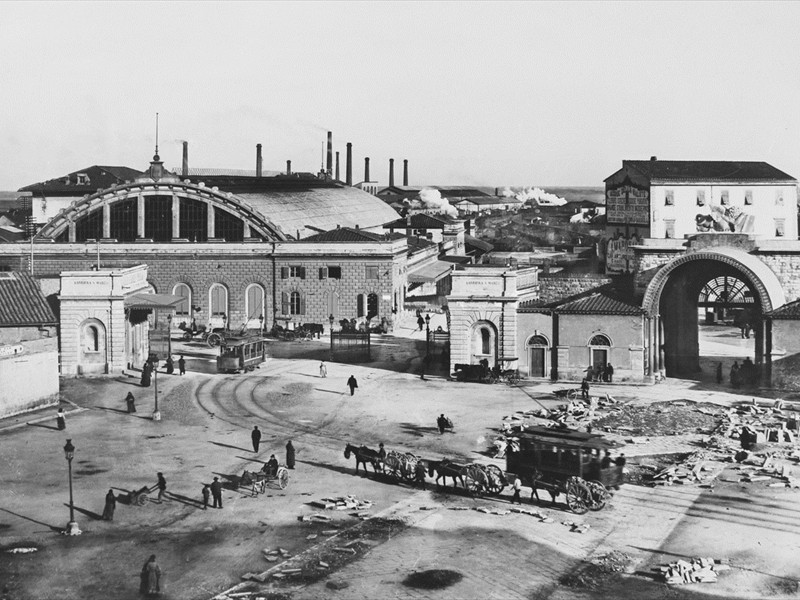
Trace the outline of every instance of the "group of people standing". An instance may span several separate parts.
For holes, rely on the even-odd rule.
[[[150,387],[153,372],[158,368],[158,362],[147,360],[142,367],[141,384],[142,387]],[[165,360],[165,370],[166,374],[173,374],[175,369],[175,363],[171,355]],[[184,356],[180,355],[177,362],[179,375],[185,375],[186,371],[186,362]]]
[[[730,382],[733,387],[737,388],[743,385],[748,386],[757,385],[759,380],[759,372],[755,365],[749,357],[746,357],[740,366],[735,360],[730,370]],[[717,374],[717,382],[722,384],[721,369],[721,363],[719,363]]]
[[[614,368],[609,362],[605,364],[596,364],[588,367],[586,371],[586,380],[593,382],[604,382],[611,383],[613,382]]]

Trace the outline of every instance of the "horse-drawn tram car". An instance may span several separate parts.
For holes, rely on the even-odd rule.
[[[231,336],[224,339],[220,347],[220,353],[217,359],[217,372],[222,373],[236,373],[246,371],[252,371],[266,361],[267,340],[260,336]]]
[[[519,434],[519,451],[507,453],[507,472],[517,474],[524,485],[530,486],[538,499],[537,488],[548,490],[554,500],[559,493],[565,493],[567,504],[572,511],[579,514],[602,509],[610,497],[608,488],[616,488],[624,482],[623,467],[610,462],[604,453],[620,446],[615,442],[605,439],[602,435],[557,428],[532,427]]]

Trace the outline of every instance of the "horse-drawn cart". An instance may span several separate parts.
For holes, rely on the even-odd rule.
[[[263,470],[259,471],[244,471],[238,482],[238,488],[249,488],[253,496],[266,492],[267,486],[271,484],[275,485],[280,489],[284,489],[288,486],[289,480],[289,476],[288,469],[284,466],[278,466],[277,470],[274,474]]]
[[[604,468],[601,453],[616,448],[618,444],[598,434],[591,434],[567,429],[531,427],[519,435],[520,451],[507,453],[507,472],[518,474],[523,484],[531,487],[538,500],[537,488],[549,490],[554,502],[559,493],[565,493],[568,507],[575,513],[583,514],[590,510],[597,511],[603,508],[610,497],[609,488],[616,488],[624,482],[623,468],[612,464]]]
[[[384,461],[384,472],[392,477],[397,481],[405,481],[409,482],[415,479],[417,464],[420,459],[415,455],[411,453],[403,453],[395,451],[389,452]]]
[[[127,498],[128,504],[132,506],[143,506],[146,502],[148,498],[148,495],[158,489],[158,484],[151,486],[144,486],[140,489],[129,492]]]

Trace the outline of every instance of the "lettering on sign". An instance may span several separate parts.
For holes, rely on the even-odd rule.
[[[649,225],[649,191],[631,186],[620,186],[622,187],[606,190],[606,214],[608,223],[625,223],[643,225]]]

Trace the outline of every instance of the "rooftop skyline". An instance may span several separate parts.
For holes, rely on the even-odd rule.
[[[10,190],[93,165],[122,165],[145,170],[155,147],[155,112],[160,113],[159,152],[166,167],[180,168],[182,139],[189,141],[189,166],[254,170],[256,143],[262,143],[264,171],[284,170],[287,158],[295,171],[318,171],[327,130],[332,132],[344,179],[345,143],[353,142],[353,180],[363,180],[365,155],[370,157],[371,179],[388,184],[388,158],[395,158],[395,183],[402,183],[402,159],[409,159],[410,184],[493,186],[598,186],[627,159],[720,160],[762,160],[795,177],[800,177],[798,87],[800,44],[794,31],[800,12],[799,3],[350,3],[3,3],[0,30],[3,76],[0,190]]]

